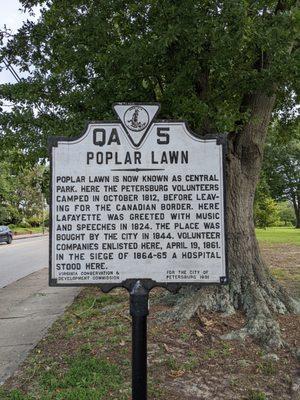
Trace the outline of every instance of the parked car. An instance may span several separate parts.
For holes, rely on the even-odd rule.
[[[0,226],[0,242],[6,242],[8,244],[12,243],[13,235],[9,227],[5,226]]]

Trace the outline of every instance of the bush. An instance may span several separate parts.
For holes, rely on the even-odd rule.
[[[270,195],[270,191],[264,175],[262,175],[256,189],[254,204],[254,222],[256,227],[265,229],[265,228],[276,225],[279,220],[279,214],[277,204]]]
[[[6,208],[2,206],[0,206],[0,225],[6,225],[9,221],[9,213],[7,209],[8,208]]]
[[[30,225],[28,226],[34,227],[38,227],[42,225],[42,218],[37,216],[33,216],[29,218],[27,218],[27,223]]]
[[[255,226],[259,228],[264,228],[272,226],[275,226],[276,224],[279,220],[279,213],[277,205],[275,201],[271,198],[266,196],[266,197],[257,202],[254,207],[254,216]]]
[[[4,225],[10,224],[14,224],[17,225],[22,221],[22,217],[18,209],[11,205],[8,205],[2,208],[2,209],[5,214],[5,218],[3,222]]]
[[[30,228],[31,226],[27,221],[23,220],[18,226],[22,228]]]
[[[290,226],[294,225],[295,227],[296,222],[295,213],[293,207],[290,202],[286,201],[284,202],[282,202],[278,203],[278,208],[280,220],[281,221],[283,226]]]

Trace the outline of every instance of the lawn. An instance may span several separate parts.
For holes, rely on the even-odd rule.
[[[170,306],[162,301],[163,289],[156,289],[151,292],[150,300],[151,306],[148,330],[148,356],[149,400],[201,400],[291,400],[291,388],[297,373],[297,361],[294,353],[299,344],[299,323],[296,317],[290,315],[278,317],[283,337],[287,344],[284,348],[268,351],[250,338],[240,341],[224,341],[220,336],[245,325],[245,319],[241,313],[229,316],[225,316],[220,313],[200,312],[187,324],[179,326],[175,323],[160,320],[160,313],[168,310]],[[130,400],[131,372],[131,319],[129,313],[128,295],[125,291],[118,289],[104,295],[96,288],[88,288],[83,290],[65,314],[56,321],[46,336],[31,353],[17,373],[0,388],[0,400]]]
[[[256,229],[256,235],[258,240],[262,242],[276,243],[280,243],[293,244],[300,245],[300,229],[296,229],[292,227],[272,227],[264,229]]]
[[[30,227],[26,228],[12,225],[11,224],[10,228],[12,232],[16,235],[24,234],[41,233],[43,232],[43,228],[41,227]],[[47,230],[47,228],[44,228],[45,233]]]
[[[256,234],[259,241],[260,249],[264,260],[273,275],[290,293],[294,298],[300,298],[300,266],[299,262],[300,258],[300,230],[289,227],[272,227],[265,229],[257,229]]]

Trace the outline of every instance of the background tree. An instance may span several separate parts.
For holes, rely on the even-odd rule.
[[[289,200],[293,206],[295,215],[296,224],[296,228],[300,229],[300,125],[298,120],[296,125],[294,124],[290,127],[280,126],[280,124],[275,124],[273,128],[265,150],[264,171],[270,190],[271,196],[277,200]],[[281,134],[284,127],[290,131],[290,135],[287,137]]]
[[[280,219],[284,224],[285,226],[289,226],[296,225],[296,222],[295,215],[293,207],[289,201],[286,201],[278,203],[278,210]]]
[[[261,175],[260,180],[257,186],[255,195],[254,206],[254,223],[256,227],[261,228],[266,228],[272,226],[277,222],[279,222],[279,209],[277,204],[273,198],[271,197],[269,188],[264,175]]]
[[[19,211],[18,207],[15,206],[14,202],[15,198],[15,194],[19,183],[12,171],[12,170],[7,162],[1,162],[0,165],[0,225],[14,224],[18,224],[22,221],[22,217]]]
[[[38,165],[21,169],[15,169],[14,166],[6,162],[2,162],[0,165],[0,224],[6,225],[11,224],[17,225],[21,223],[36,226],[42,222],[43,207],[45,207],[44,197],[42,191],[42,187],[45,168],[44,166]]]
[[[77,135],[87,120],[112,118],[111,104],[117,101],[158,101],[162,104],[160,118],[187,119],[194,130],[200,134],[228,132],[227,174],[227,214],[229,247],[230,287],[208,288],[181,296],[173,312],[180,319],[190,318],[199,306],[230,312],[238,308],[245,310],[248,320],[245,330],[273,344],[280,344],[278,326],[272,316],[273,312],[293,311],[293,303],[283,290],[271,277],[261,258],[254,231],[253,214],[254,193],[259,177],[268,125],[273,111],[284,110],[287,114],[292,110],[299,91],[299,30],[299,8],[296,0],[238,1],[232,0],[220,1],[215,0],[175,2],[171,0],[128,1],[112,0],[59,1],[22,0],[25,8],[38,4],[42,6],[41,16],[37,24],[27,21],[15,36],[2,48],[2,56],[30,76],[14,85],[2,85],[0,91],[3,99],[14,103],[12,113],[1,113],[0,123],[3,128],[1,139],[2,150],[12,145],[25,150],[28,158],[46,157],[46,143],[48,135]]]

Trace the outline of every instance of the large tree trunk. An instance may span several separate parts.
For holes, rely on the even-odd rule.
[[[293,201],[293,205],[296,218],[296,224],[295,228],[298,229],[300,229],[300,197],[298,193],[294,195],[292,201]]]
[[[255,235],[253,216],[253,205],[255,190],[259,177],[261,167],[263,150],[267,129],[275,98],[258,93],[254,93],[248,100],[248,105],[253,112],[249,122],[240,133],[230,134],[228,138],[227,169],[227,209],[229,274],[230,284],[226,287],[210,287],[196,291],[191,288],[183,290],[171,315],[180,321],[192,317],[199,307],[207,309],[231,313],[238,309],[242,309],[246,314],[248,322],[246,328],[239,332],[238,336],[250,333],[259,338],[269,345],[281,345],[279,327],[273,317],[273,312],[283,313],[295,311],[295,306],[292,300],[270,274],[262,259]]]

